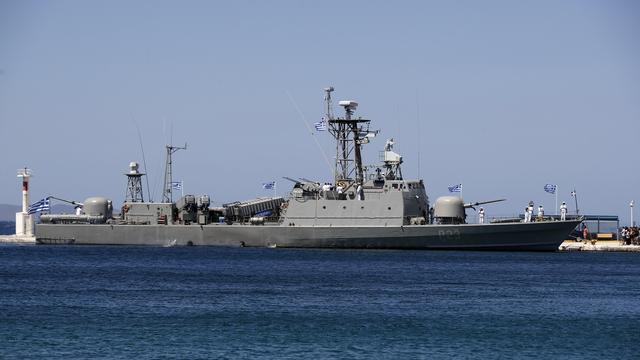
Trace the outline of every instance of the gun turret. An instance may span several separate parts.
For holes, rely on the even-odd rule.
[[[295,183],[297,188],[298,187],[307,192],[316,192],[320,191],[321,187],[320,183],[310,180],[302,178],[298,180],[293,179],[288,177],[282,177]]]

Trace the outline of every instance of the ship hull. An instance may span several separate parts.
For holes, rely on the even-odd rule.
[[[480,225],[469,224],[459,225],[418,225],[393,227],[381,226],[325,227],[314,227],[267,225],[228,225],[224,224],[198,225],[153,225],[37,224],[36,229],[36,242],[41,244],[132,245],[173,246],[208,246],[311,248],[390,249],[454,249],[477,250],[534,251],[556,251],[571,231],[578,225],[580,221],[552,221],[548,222],[488,224]]]

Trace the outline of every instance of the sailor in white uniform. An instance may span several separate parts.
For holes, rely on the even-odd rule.
[[[538,209],[537,218],[538,216],[538,221],[542,221],[544,216],[544,210],[542,205],[539,205]]]
[[[483,208],[480,208],[478,216],[479,216],[479,224],[484,224],[485,214],[485,212]]]
[[[533,201],[530,201],[529,203],[525,217],[525,222],[530,222],[532,221],[532,217],[534,210],[534,205]]]
[[[563,201],[560,207],[560,210],[561,220],[564,221],[566,220],[567,208],[567,206],[565,202]]]

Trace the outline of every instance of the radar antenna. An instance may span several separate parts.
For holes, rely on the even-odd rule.
[[[360,118],[353,118],[353,114],[358,105],[357,102],[349,100],[343,101],[339,101],[339,105],[345,108],[345,118],[334,118],[331,112],[331,92],[335,90],[332,86],[324,89],[326,93],[325,100],[326,102],[329,131],[336,140],[336,158],[334,174],[336,185],[338,182],[357,183],[363,184],[364,178],[361,151],[361,145],[368,143],[370,138],[374,137],[379,131],[369,131],[370,120]]]
[[[332,103],[331,96],[331,92],[335,91],[334,87],[330,86],[331,87],[324,88],[325,93],[326,111],[326,121],[332,120],[333,118]]]
[[[173,203],[172,194],[173,187],[172,174],[172,154],[180,150],[187,150],[187,144],[185,143],[184,147],[178,147],[171,145],[166,145],[166,161],[164,181],[163,202],[168,203]]]
[[[389,180],[397,179],[398,180],[402,180],[403,176],[402,177],[401,165],[403,162],[402,156],[393,151],[393,147],[395,143],[393,138],[387,140],[382,156],[385,170],[385,178]]]

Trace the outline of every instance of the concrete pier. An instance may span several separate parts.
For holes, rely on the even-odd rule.
[[[36,244],[36,241],[34,236],[17,235],[0,235],[0,244],[19,244],[32,245]]]
[[[558,249],[561,251],[586,251],[609,252],[640,252],[640,245],[623,245],[620,241],[614,240],[585,240],[581,241],[569,240],[565,240]]]

